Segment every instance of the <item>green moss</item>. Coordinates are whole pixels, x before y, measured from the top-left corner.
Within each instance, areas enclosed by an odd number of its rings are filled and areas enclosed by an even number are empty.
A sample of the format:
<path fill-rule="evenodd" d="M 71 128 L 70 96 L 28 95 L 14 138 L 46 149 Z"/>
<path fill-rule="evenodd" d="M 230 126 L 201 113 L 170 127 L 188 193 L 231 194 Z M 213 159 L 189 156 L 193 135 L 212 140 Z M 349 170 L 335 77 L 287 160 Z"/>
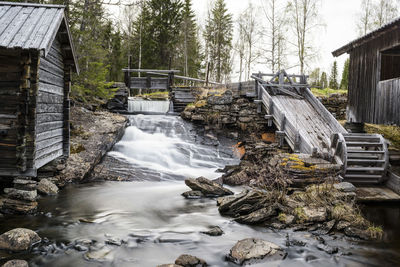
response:
<path fill-rule="evenodd" d="M 278 218 L 279 221 L 283 223 L 285 223 L 287 219 L 287 215 L 284 213 L 279 213 Z"/>
<path fill-rule="evenodd" d="M 371 226 L 367 228 L 367 231 L 371 238 L 376 239 L 382 239 L 384 231 L 383 231 L 382 227 L 378 226 Z"/>
<path fill-rule="evenodd" d="M 330 94 L 347 94 L 347 92 L 349 91 L 340 89 L 341 90 L 336 90 L 328 88 L 323 89 L 311 88 L 312 93 L 316 96 L 319 97 L 329 97 Z"/>
<path fill-rule="evenodd" d="M 73 144 L 75 145 L 71 145 L 70 149 L 70 153 L 72 154 L 76 154 L 82 152 L 86 150 L 84 146 L 81 144 Z"/>
<path fill-rule="evenodd" d="M 302 207 L 298 207 L 294 209 L 294 216 L 296 217 L 296 221 L 299 223 L 303 223 L 308 220 L 308 218 L 304 212 L 303 208 Z"/>
<path fill-rule="evenodd" d="M 400 149 L 400 127 L 396 126 L 385 125 L 365 124 L 365 131 L 368 133 L 375 133 L 383 135 L 384 137 L 390 141 L 392 145 L 391 147 L 396 149 Z"/>
<path fill-rule="evenodd" d="M 198 108 L 203 107 L 207 105 L 207 101 L 205 100 L 200 100 L 198 101 L 194 104 L 196 108 Z"/>

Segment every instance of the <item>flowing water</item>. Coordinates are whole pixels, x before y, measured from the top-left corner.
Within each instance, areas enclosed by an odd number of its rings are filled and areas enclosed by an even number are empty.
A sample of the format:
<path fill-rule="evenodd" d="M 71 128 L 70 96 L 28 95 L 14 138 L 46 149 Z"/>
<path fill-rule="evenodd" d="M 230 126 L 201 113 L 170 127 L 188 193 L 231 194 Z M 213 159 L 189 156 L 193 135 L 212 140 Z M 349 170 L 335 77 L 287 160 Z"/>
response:
<path fill-rule="evenodd" d="M 128 112 L 133 113 L 144 113 L 148 112 L 155 113 L 167 113 L 170 109 L 170 101 L 168 100 L 146 100 L 139 98 L 129 98 L 128 101 Z"/>
<path fill-rule="evenodd" d="M 217 144 L 198 135 L 196 129 L 179 118 L 170 116 L 151 116 L 138 115 L 130 117 L 131 126 L 127 128 L 124 137 L 107 156 L 120 162 L 118 169 L 122 174 L 133 173 L 136 181 L 126 182 L 105 182 L 67 186 L 58 196 L 40 198 L 40 213 L 35 216 L 20 217 L 14 216 L 5 217 L 0 224 L 0 230 L 5 231 L 17 227 L 26 227 L 37 231 L 41 237 L 47 237 L 42 243 L 35 246 L 32 252 L 25 254 L 8 254 L 2 251 L 1 258 L 24 258 L 30 261 L 31 266 L 126 266 L 153 267 L 165 263 L 172 263 L 181 254 L 186 253 L 203 258 L 212 266 L 237 266 L 224 260 L 231 247 L 240 239 L 252 237 L 265 239 L 284 247 L 289 254 L 283 262 L 265 262 L 257 263 L 251 266 L 396 266 L 399 262 L 399 248 L 391 241 L 384 243 L 366 243 L 351 241 L 342 237 L 322 236 L 328 247 L 338 247 L 339 253 L 331 255 L 321 250 L 321 238 L 306 232 L 295 232 L 291 230 L 278 231 L 263 227 L 252 227 L 235 223 L 229 218 L 220 216 L 214 199 L 186 200 L 180 194 L 189 189 L 183 183 L 184 177 L 196 177 L 202 175 L 213 179 L 220 175 L 214 171 L 228 164 L 233 164 L 239 162 L 232 155 L 230 142 Z M 213 237 L 200 233 L 214 225 L 220 226 L 225 233 L 219 237 Z M 286 242 L 287 236 L 292 240 L 300 241 L 290 246 Z M 232 188 L 237 192 L 241 188 Z"/>

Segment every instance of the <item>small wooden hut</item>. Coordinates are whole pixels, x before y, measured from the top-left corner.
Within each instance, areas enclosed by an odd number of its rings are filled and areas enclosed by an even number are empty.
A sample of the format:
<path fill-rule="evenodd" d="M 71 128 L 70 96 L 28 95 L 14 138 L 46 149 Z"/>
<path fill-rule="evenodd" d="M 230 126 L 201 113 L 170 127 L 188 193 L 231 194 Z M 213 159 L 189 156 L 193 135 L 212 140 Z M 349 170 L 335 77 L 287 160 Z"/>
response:
<path fill-rule="evenodd" d="M 395 124 L 400 125 L 400 18 L 332 52 L 335 58 L 347 52 L 350 56 L 349 77 L 349 88 L 347 116 L 349 121 L 359 123 Z"/>
<path fill-rule="evenodd" d="M 69 156 L 69 106 L 70 79 L 72 71 L 78 72 L 78 68 L 70 32 L 64 12 L 64 6 L 21 3 L 0 2 L 0 176 L 16 177 L 15 176 L 35 177 L 38 168 L 61 156 Z"/>

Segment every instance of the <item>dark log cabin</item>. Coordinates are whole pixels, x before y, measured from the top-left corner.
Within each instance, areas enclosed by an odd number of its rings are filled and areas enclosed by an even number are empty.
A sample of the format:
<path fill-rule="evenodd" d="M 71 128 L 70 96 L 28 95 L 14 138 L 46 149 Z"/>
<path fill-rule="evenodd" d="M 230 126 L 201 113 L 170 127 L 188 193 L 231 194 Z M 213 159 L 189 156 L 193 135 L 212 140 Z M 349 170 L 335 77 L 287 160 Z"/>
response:
<path fill-rule="evenodd" d="M 359 123 L 393 124 L 400 125 L 400 18 L 338 49 L 332 53 L 336 57 L 348 52 L 350 57 L 348 107 L 347 113 L 348 121 Z"/>
<path fill-rule="evenodd" d="M 64 12 L 64 6 L 21 3 L 0 2 L 0 176 L 14 177 L 18 176 L 35 177 L 39 168 L 57 158 L 62 156 L 69 157 L 69 103 L 70 81 L 72 71 L 78 72 L 74 50 L 68 25 Z"/>

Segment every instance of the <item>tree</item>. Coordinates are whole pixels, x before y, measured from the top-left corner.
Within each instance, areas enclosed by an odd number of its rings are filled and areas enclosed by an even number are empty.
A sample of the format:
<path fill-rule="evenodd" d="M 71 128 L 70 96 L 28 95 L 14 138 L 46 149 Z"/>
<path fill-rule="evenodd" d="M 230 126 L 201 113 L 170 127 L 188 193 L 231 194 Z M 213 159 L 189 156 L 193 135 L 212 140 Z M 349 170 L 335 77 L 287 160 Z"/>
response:
<path fill-rule="evenodd" d="M 371 31 L 373 23 L 373 17 L 372 19 L 373 13 L 373 9 L 372 0 L 362 0 L 361 6 L 360 8 L 361 12 L 359 15 L 359 20 L 357 24 L 357 27 L 360 35 L 362 36 L 366 34 L 367 34 L 367 32 Z"/>
<path fill-rule="evenodd" d="M 329 83 L 329 87 L 333 89 L 338 89 L 338 74 L 337 61 L 334 61 L 333 65 L 332 65 L 330 78 Z"/>
<path fill-rule="evenodd" d="M 397 17 L 398 13 L 396 6 L 396 3 L 392 0 L 378 0 L 378 2 L 373 5 L 373 21 L 372 21 L 375 28 L 379 28 L 388 23 L 392 20 Z"/>
<path fill-rule="evenodd" d="M 341 82 L 340 85 L 340 89 L 348 90 L 349 78 L 349 65 L 350 61 L 349 58 L 345 61 L 343 69 Z"/>
<path fill-rule="evenodd" d="M 180 0 L 149 0 L 141 2 L 142 7 L 139 15 L 134 22 L 134 36 L 135 42 L 133 42 L 134 47 L 142 52 L 133 55 L 133 63 L 141 68 L 148 68 L 169 69 L 171 61 L 175 55 L 177 45 L 179 41 L 179 36 L 182 23 L 182 11 L 183 5 Z"/>
<path fill-rule="evenodd" d="M 326 72 L 322 72 L 320 81 L 320 85 L 322 89 L 324 89 L 328 87 L 327 75 Z"/>
<path fill-rule="evenodd" d="M 320 75 L 320 68 L 317 68 L 315 69 L 311 72 L 309 77 L 310 85 L 314 87 L 319 87 L 321 86 Z"/>
<path fill-rule="evenodd" d="M 191 0 L 185 0 L 183 9 L 182 10 L 182 23 L 177 50 L 177 65 L 176 63 L 177 68 L 183 70 L 184 75 L 192 77 L 198 77 L 201 66 L 201 61 L 200 44 L 198 40 L 198 31 L 195 19 L 195 15 L 192 7 Z"/>
<path fill-rule="evenodd" d="M 263 51 L 267 52 L 268 56 L 267 59 L 267 63 L 274 74 L 277 70 L 281 70 L 286 64 L 286 40 L 287 24 L 288 20 L 287 15 L 287 9 L 282 5 L 278 4 L 282 1 L 274 0 L 263 0 L 262 3 L 262 9 L 266 18 L 268 22 L 268 27 L 264 30 L 268 45 L 267 48 L 262 48 Z M 266 2 L 267 7 L 265 7 L 264 2 Z"/>
<path fill-rule="evenodd" d="M 289 3 L 290 16 L 292 19 L 291 25 L 294 31 L 296 41 L 294 44 L 299 62 L 300 70 L 301 74 L 304 74 L 304 70 L 309 60 L 317 55 L 316 48 L 312 44 L 311 36 L 314 30 L 319 26 L 322 26 L 318 23 L 319 9 L 318 5 L 320 0 L 291 0 Z"/>
<path fill-rule="evenodd" d="M 223 77 L 230 73 L 231 69 L 230 63 L 230 59 L 232 47 L 232 32 L 233 30 L 232 15 L 228 13 L 224 0 L 217 0 L 214 6 L 208 16 L 206 23 L 205 30 L 203 34 L 205 41 L 207 58 L 210 64 L 210 72 L 217 82 L 221 82 Z"/>
<path fill-rule="evenodd" d="M 256 10 L 250 1 L 248 7 L 241 13 L 238 21 L 239 27 L 239 32 L 242 36 L 240 39 L 244 41 L 244 45 L 245 49 L 244 50 L 246 65 L 246 79 L 249 80 L 250 78 L 251 65 L 258 57 L 259 53 L 256 51 L 254 51 L 255 45 L 259 40 L 258 28 L 259 26 L 256 19 Z"/>

